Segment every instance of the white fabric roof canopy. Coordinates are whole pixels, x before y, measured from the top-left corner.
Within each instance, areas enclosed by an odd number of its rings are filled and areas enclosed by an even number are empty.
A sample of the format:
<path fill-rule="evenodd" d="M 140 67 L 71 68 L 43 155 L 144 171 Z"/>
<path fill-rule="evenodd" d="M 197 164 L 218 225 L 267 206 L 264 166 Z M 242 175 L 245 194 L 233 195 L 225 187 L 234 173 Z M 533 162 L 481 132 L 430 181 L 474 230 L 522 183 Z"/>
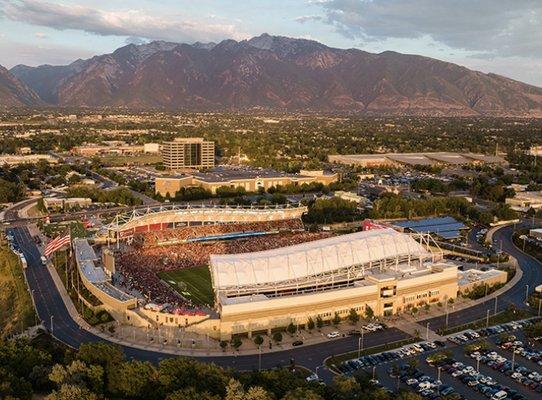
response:
<path fill-rule="evenodd" d="M 407 234 L 400 233 L 392 229 L 379 229 L 366 231 L 324 239 L 287 247 L 258 252 L 226 255 L 211 255 L 210 260 L 212 277 L 215 289 L 228 288 L 238 286 L 247 286 L 299 279 L 353 266 L 377 262 L 384 259 L 407 256 L 416 257 L 430 256 L 429 252 L 419 243 Z"/>

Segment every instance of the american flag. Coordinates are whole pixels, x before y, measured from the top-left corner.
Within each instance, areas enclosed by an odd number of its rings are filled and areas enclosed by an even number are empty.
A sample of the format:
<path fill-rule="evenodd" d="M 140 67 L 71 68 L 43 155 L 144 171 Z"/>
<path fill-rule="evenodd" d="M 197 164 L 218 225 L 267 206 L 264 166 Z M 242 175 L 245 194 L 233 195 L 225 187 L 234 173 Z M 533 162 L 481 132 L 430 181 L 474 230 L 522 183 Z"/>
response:
<path fill-rule="evenodd" d="M 70 232 L 67 232 L 64 236 L 60 235 L 55 238 L 46 245 L 44 253 L 47 258 L 52 254 L 58 250 L 65 245 L 70 244 L 71 240 L 71 236 Z"/>

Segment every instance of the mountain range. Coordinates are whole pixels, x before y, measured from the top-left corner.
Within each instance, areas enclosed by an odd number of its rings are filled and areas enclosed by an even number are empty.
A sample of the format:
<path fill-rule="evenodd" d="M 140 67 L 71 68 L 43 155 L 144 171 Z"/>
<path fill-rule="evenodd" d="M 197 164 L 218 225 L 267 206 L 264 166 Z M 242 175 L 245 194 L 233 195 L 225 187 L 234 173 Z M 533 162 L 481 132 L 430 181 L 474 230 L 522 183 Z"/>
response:
<path fill-rule="evenodd" d="M 34 67 L 19 65 L 8 71 L 0 68 L 0 106 L 125 107 L 136 109 L 198 110 L 250 110 L 348 112 L 364 114 L 454 116 L 486 115 L 542 117 L 542 89 L 498 75 L 481 73 L 458 65 L 426 57 L 388 51 L 375 54 L 356 49 L 334 49 L 315 41 L 263 34 L 244 41 L 225 40 L 219 43 L 182 44 L 159 41 L 138 45 L 131 44 L 120 48 L 110 54 L 101 55 L 62 66 L 45 65 Z"/>

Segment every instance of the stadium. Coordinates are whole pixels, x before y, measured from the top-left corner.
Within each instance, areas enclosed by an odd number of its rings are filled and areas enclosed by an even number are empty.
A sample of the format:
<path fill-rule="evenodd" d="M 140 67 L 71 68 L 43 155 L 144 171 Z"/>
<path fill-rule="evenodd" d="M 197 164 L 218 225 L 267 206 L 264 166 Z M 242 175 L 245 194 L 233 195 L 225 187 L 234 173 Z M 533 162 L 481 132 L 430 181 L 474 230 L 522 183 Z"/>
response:
<path fill-rule="evenodd" d="M 382 227 L 339 236 L 329 232 L 307 232 L 301 220 L 305 207 L 257 208 L 219 208 L 201 206 L 195 212 L 191 208 L 149 211 L 137 215 L 119 216 L 107 227 L 109 244 L 89 246 L 87 239 L 74 242 L 77 263 L 83 284 L 96 296 L 119 322 L 144 327 L 171 326 L 223 340 L 238 334 L 268 333 L 292 323 L 301 326 L 318 317 L 328 321 L 338 315 L 345 319 L 353 308 L 360 316 L 370 308 L 375 315 L 391 315 L 426 303 L 444 301 L 457 296 L 458 286 L 457 267 L 444 262 L 438 247 L 429 235 L 402 233 L 390 228 Z"/>

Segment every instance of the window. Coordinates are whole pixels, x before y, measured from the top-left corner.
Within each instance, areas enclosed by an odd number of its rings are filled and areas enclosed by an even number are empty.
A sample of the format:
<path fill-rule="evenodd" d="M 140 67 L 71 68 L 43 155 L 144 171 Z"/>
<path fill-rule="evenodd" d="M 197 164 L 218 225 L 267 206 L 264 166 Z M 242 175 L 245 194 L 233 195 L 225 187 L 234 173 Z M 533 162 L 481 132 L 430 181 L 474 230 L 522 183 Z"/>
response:
<path fill-rule="evenodd" d="M 416 296 L 415 295 L 411 295 L 409 296 L 405 296 L 404 298 L 404 302 L 406 303 L 414 301 L 416 298 Z"/>

